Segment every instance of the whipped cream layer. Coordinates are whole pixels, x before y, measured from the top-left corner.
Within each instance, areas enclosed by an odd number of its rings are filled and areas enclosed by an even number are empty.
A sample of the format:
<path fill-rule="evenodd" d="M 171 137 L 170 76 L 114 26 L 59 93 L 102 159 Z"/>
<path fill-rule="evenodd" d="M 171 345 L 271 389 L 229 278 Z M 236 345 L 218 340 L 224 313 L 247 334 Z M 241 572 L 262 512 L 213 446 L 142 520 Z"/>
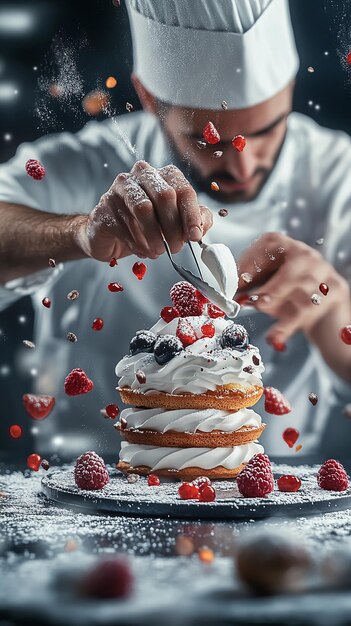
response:
<path fill-rule="evenodd" d="M 127 442 L 122 442 L 119 460 L 128 463 L 133 467 L 144 466 L 150 467 L 154 471 L 162 469 L 169 469 L 180 470 L 191 467 L 196 467 L 204 469 L 212 469 L 216 467 L 221 466 L 229 470 L 236 468 L 243 463 L 246 463 L 256 454 L 264 452 L 263 446 L 255 442 L 239 446 L 220 448 L 183 448 L 157 447 L 145 445 L 131 444 Z"/>
<path fill-rule="evenodd" d="M 232 322 L 223 318 L 211 319 L 206 316 L 187 317 L 193 327 L 199 339 L 162 366 L 157 363 L 152 353 L 139 353 L 132 356 L 125 356 L 117 365 L 115 371 L 119 381 L 119 387 L 129 387 L 144 393 L 157 391 L 174 394 L 188 393 L 199 394 L 204 393 L 209 390 L 214 391 L 217 387 L 228 384 L 239 384 L 245 386 L 255 385 L 262 386 L 261 374 L 264 370 L 258 348 L 250 344 L 247 350 L 243 351 L 228 348 L 222 349 L 220 343 L 221 332 Z M 160 319 L 150 330 L 157 335 L 171 334 L 175 336 L 179 318 L 167 323 Z M 215 335 L 211 338 L 201 338 L 201 326 L 207 322 L 212 322 L 215 328 Z M 146 378 L 145 382 L 141 383 L 136 378 L 137 370 L 142 370 Z"/>
<path fill-rule="evenodd" d="M 164 433 L 171 431 L 190 433 L 203 432 L 210 432 L 217 430 L 224 432 L 234 432 L 245 426 L 257 428 L 261 427 L 261 418 L 256 412 L 251 409 L 245 408 L 236 412 L 214 409 L 191 410 L 187 409 L 166 410 L 158 408 L 146 409 L 136 409 L 135 407 L 124 409 L 121 414 L 121 419 L 125 419 L 127 423 L 126 428 L 149 430 Z"/>

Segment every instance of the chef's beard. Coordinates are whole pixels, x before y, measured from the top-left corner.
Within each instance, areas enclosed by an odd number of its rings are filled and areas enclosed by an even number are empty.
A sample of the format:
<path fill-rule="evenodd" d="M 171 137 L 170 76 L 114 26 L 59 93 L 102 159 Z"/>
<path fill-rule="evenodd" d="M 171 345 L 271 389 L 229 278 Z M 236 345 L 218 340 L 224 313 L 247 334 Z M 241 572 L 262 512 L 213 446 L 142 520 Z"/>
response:
<path fill-rule="evenodd" d="M 279 147 L 278 148 L 271 168 L 263 167 L 257 167 L 251 178 L 257 182 L 252 188 L 226 193 L 220 190 L 216 191 L 211 191 L 211 181 L 224 180 L 230 183 L 236 183 L 240 182 L 225 170 L 213 171 L 209 177 L 203 177 L 196 166 L 192 163 L 191 158 L 187 153 L 182 155 L 178 150 L 176 145 L 163 124 L 162 125 L 163 131 L 167 139 L 172 161 L 182 172 L 197 192 L 203 192 L 210 197 L 224 204 L 246 202 L 253 200 L 257 197 L 265 185 L 274 169 L 282 149 L 286 136 L 286 131 Z"/>

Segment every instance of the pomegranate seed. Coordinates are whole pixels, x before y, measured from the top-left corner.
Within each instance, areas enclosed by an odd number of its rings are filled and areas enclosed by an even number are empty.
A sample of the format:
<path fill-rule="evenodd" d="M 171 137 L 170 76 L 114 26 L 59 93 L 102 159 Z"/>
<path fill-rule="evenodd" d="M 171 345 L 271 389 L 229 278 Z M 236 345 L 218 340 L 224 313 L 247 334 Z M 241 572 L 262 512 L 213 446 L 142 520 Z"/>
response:
<path fill-rule="evenodd" d="M 246 140 L 244 136 L 240 135 L 236 135 L 232 140 L 232 144 L 233 146 L 238 152 L 242 152 L 244 149 L 246 145 Z"/>
<path fill-rule="evenodd" d="M 160 480 L 158 476 L 154 474 L 149 474 L 148 477 L 148 485 L 151 486 L 159 486 L 160 484 Z"/>
<path fill-rule="evenodd" d="M 209 322 L 210 323 L 206 323 L 201 326 L 201 331 L 203 336 L 206 337 L 212 338 L 215 334 L 215 328 L 213 324 Z"/>
<path fill-rule="evenodd" d="M 203 131 L 203 136 L 206 142 L 212 145 L 213 145 L 220 142 L 220 136 L 216 128 L 213 123 L 209 121 L 205 127 Z"/>
<path fill-rule="evenodd" d="M 329 288 L 327 284 L 326 283 L 322 283 L 319 285 L 319 289 L 324 296 L 326 296 L 328 294 L 329 290 Z"/>
<path fill-rule="evenodd" d="M 181 499 L 198 499 L 199 495 L 199 488 L 195 483 L 189 482 L 183 482 L 178 489 L 178 493 Z"/>
<path fill-rule="evenodd" d="M 76 290 L 71 290 L 67 295 L 67 299 L 71 301 L 73 301 L 79 298 L 80 293 Z"/>
<path fill-rule="evenodd" d="M 349 65 L 351 65 L 351 52 L 349 52 L 346 57 L 346 60 Z"/>
<path fill-rule="evenodd" d="M 198 487 L 201 491 L 206 485 L 211 485 L 211 481 L 208 477 L 204 476 L 201 476 L 199 477 L 193 481 Z"/>
<path fill-rule="evenodd" d="M 17 424 L 14 424 L 9 427 L 9 432 L 10 436 L 14 439 L 17 439 L 21 437 L 23 432 L 21 426 Z"/>
<path fill-rule="evenodd" d="M 92 325 L 92 329 L 95 331 L 99 331 L 103 328 L 104 324 L 104 323 L 103 319 L 99 318 L 95 318 Z"/>
<path fill-rule="evenodd" d="M 298 453 L 302 448 L 303 447 L 302 444 L 298 444 L 295 449 L 296 452 Z"/>
<path fill-rule="evenodd" d="M 210 485 L 204 485 L 199 494 L 199 501 L 204 502 L 211 502 L 215 500 L 216 498 L 216 493 L 214 488 Z"/>
<path fill-rule="evenodd" d="M 33 453 L 27 457 L 27 467 L 32 470 L 37 471 L 38 471 L 42 460 L 40 456 L 40 455 Z"/>
<path fill-rule="evenodd" d="M 318 397 L 315 393 L 311 392 L 308 397 L 308 398 L 312 405 L 316 405 L 318 401 Z"/>
<path fill-rule="evenodd" d="M 225 316 L 225 312 L 215 305 L 210 303 L 207 308 L 207 312 L 209 316 L 210 317 L 214 319 L 216 318 L 223 317 Z"/>
<path fill-rule="evenodd" d="M 48 297 L 44 297 L 42 300 L 42 303 L 44 307 L 49 308 L 51 307 L 51 301 Z"/>
<path fill-rule="evenodd" d="M 291 475 L 282 475 L 277 481 L 277 483 L 279 491 L 284 492 L 295 492 L 299 490 L 301 486 L 301 481 L 297 476 Z"/>
<path fill-rule="evenodd" d="M 119 284 L 115 282 L 113 282 L 108 284 L 108 288 L 110 292 L 120 292 L 124 290 L 124 288 Z"/>
<path fill-rule="evenodd" d="M 271 345 L 275 351 L 280 352 L 284 352 L 286 349 L 286 345 L 284 342 L 280 342 L 277 340 L 273 338 L 268 337 L 267 339 L 267 343 Z"/>
<path fill-rule="evenodd" d="M 114 419 L 118 416 L 120 411 L 118 406 L 115 404 L 110 404 L 105 407 L 105 411 L 108 417 L 112 419 Z"/>
<path fill-rule="evenodd" d="M 136 377 L 139 383 L 141 384 L 145 384 L 146 380 L 146 376 L 144 372 L 143 371 L 139 369 L 136 373 Z"/>
<path fill-rule="evenodd" d="M 228 210 L 224 208 L 223 208 L 218 211 L 218 215 L 222 217 L 226 217 L 228 214 Z"/>
<path fill-rule="evenodd" d="M 109 263 L 110 268 L 111 267 L 115 267 L 118 263 L 115 257 L 112 257 Z"/>
<path fill-rule="evenodd" d="M 205 563 L 209 563 L 213 561 L 215 557 L 214 556 L 214 552 L 209 548 L 205 547 L 198 549 L 198 554 L 200 561 L 204 562 Z"/>
<path fill-rule="evenodd" d="M 290 448 L 292 448 L 296 442 L 299 436 L 299 431 L 298 431 L 294 428 L 288 428 L 284 430 L 283 435 L 282 435 L 284 440 Z"/>
<path fill-rule="evenodd" d="M 168 306 L 169 307 L 164 307 L 161 309 L 160 316 L 163 320 L 167 323 L 171 322 L 175 318 L 180 316 L 180 314 L 177 308 L 176 307 Z"/>
<path fill-rule="evenodd" d="M 343 342 L 348 345 L 351 345 L 351 325 L 348 325 L 341 329 L 340 334 L 340 336 Z"/>
<path fill-rule="evenodd" d="M 210 187 L 211 185 L 211 190 L 214 191 L 218 192 L 219 190 L 220 189 L 218 184 L 214 181 L 212 181 Z"/>
<path fill-rule="evenodd" d="M 50 464 L 48 460 L 44 459 L 43 459 L 41 463 L 41 467 L 46 471 L 50 468 Z"/>
<path fill-rule="evenodd" d="M 142 280 L 144 277 L 147 271 L 147 267 L 144 263 L 140 262 L 135 262 L 132 268 L 132 270 L 134 274 L 138 279 L 138 280 Z"/>

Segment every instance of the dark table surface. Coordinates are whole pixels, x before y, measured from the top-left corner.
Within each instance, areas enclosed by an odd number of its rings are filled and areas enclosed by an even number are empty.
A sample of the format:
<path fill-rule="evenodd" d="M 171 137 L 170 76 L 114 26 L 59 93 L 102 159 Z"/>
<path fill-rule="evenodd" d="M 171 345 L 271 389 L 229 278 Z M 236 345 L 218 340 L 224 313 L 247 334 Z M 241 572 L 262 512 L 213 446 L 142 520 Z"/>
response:
<path fill-rule="evenodd" d="M 45 472 L 32 473 L 2 466 L 0 480 L 0 626 L 15 624 L 89 625 L 94 624 L 168 624 L 194 625 L 199 624 L 319 624 L 338 625 L 351 623 L 351 593 L 340 591 L 310 591 L 297 595 L 284 595 L 269 597 L 254 597 L 240 584 L 235 573 L 233 557 L 237 540 L 241 533 L 258 525 L 254 520 L 235 522 L 184 520 L 101 515 L 56 506 L 40 493 L 40 481 Z M 83 602 L 63 593 L 56 581 L 75 569 L 84 568 L 101 554 L 122 553 L 129 555 L 136 580 L 134 593 L 127 601 Z M 288 536 L 293 533 L 297 541 L 306 541 L 315 554 L 349 545 L 351 534 L 351 511 L 338 511 L 284 520 L 273 518 L 258 523 L 271 528 L 285 528 Z M 206 564 L 199 559 L 199 550 L 205 545 L 214 551 L 214 561 Z M 194 551 L 191 556 L 181 556 L 184 537 L 186 546 L 192 543 Z"/>

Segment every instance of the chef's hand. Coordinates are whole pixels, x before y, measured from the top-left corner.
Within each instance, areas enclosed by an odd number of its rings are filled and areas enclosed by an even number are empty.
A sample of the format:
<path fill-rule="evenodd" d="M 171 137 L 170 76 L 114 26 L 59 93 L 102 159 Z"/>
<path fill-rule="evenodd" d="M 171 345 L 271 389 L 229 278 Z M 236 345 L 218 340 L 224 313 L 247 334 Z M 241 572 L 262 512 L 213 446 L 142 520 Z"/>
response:
<path fill-rule="evenodd" d="M 351 322 L 351 302 L 349 284 L 322 256 L 318 251 L 301 242 L 279 233 L 266 233 L 253 243 L 243 254 L 239 260 L 239 274 L 248 273 L 253 276 L 252 282 L 247 283 L 240 276 L 238 301 L 244 302 L 246 297 L 253 294 L 259 298 L 251 304 L 259 310 L 277 319 L 268 332 L 266 339 L 277 348 L 284 349 L 284 345 L 291 336 L 298 331 L 302 331 L 320 348 L 330 365 L 329 353 L 339 353 L 340 359 L 347 358 L 350 364 L 351 349 L 340 341 L 340 329 Z M 325 283 L 329 288 L 328 294 L 323 296 L 319 288 L 320 283 Z M 314 294 L 320 295 L 320 305 L 313 304 L 310 297 Z"/>
<path fill-rule="evenodd" d="M 113 256 L 117 259 L 132 254 L 145 258 L 155 259 L 165 251 L 161 236 L 161 228 L 172 252 L 177 253 L 187 241 L 199 241 L 212 225 L 212 214 L 207 207 L 199 205 L 196 193 L 181 171 L 172 164 L 158 170 L 144 161 L 138 161 L 133 167 L 130 173 L 119 173 L 109 190 L 102 196 L 98 204 L 92 211 L 89 216 L 83 217 L 78 230 L 78 242 L 84 252 L 89 256 L 102 261 L 109 261 Z"/>

